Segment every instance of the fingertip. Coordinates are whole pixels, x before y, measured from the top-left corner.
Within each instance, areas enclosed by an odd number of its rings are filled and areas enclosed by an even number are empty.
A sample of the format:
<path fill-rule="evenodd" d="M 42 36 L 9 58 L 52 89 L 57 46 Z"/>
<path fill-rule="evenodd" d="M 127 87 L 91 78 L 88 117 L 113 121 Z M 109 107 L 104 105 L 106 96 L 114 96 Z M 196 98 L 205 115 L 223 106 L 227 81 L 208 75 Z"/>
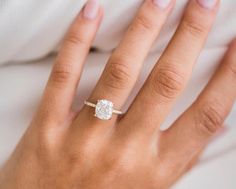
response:
<path fill-rule="evenodd" d="M 192 7 L 199 11 L 199 17 L 202 17 L 198 19 L 202 20 L 200 21 L 205 21 L 203 20 L 210 16 L 215 17 L 215 16 L 217 13 L 219 9 L 220 5 L 220 0 L 190 0 L 188 4 L 189 7 Z"/>
<path fill-rule="evenodd" d="M 82 11 L 83 18 L 90 20 L 92 20 L 96 19 L 96 18 L 98 15 L 100 7 L 100 5 L 98 1 L 99 0 L 88 0 L 84 7 Z"/>
<path fill-rule="evenodd" d="M 96 0 L 88 0 L 79 12 L 75 19 L 73 23 L 76 24 L 76 23 L 80 23 L 79 25 L 87 24 L 91 24 L 96 23 L 100 24 L 101 21 L 103 17 L 103 8 L 100 3 Z M 82 23 L 84 24 L 81 24 Z"/>
<path fill-rule="evenodd" d="M 152 2 L 152 4 L 156 6 L 157 7 L 158 7 L 162 10 L 169 10 L 172 6 L 173 8 L 173 6 L 175 2 L 175 0 L 150 0 L 148 1 Z"/>
<path fill-rule="evenodd" d="M 219 5 L 219 0 L 196 0 L 199 5 L 203 8 L 208 10 L 212 10 L 218 7 Z"/>

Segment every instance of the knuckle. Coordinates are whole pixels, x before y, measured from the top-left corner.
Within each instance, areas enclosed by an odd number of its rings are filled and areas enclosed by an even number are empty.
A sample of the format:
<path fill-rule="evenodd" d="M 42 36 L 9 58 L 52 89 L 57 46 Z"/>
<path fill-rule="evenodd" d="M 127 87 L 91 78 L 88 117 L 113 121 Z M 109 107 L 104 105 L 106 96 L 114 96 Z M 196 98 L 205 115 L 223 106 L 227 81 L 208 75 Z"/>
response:
<path fill-rule="evenodd" d="M 183 20 L 183 30 L 193 35 L 194 36 L 198 37 L 201 36 L 205 34 L 207 29 L 206 28 L 204 25 L 196 21 L 198 19 L 195 19 L 190 17 Z"/>
<path fill-rule="evenodd" d="M 70 68 L 68 67 L 70 66 L 55 66 L 55 67 L 52 72 L 50 78 L 50 79 L 53 83 L 58 84 L 69 83 L 67 82 L 71 80 L 73 74 Z"/>
<path fill-rule="evenodd" d="M 179 73 L 176 69 L 170 68 L 162 68 L 158 69 L 157 73 L 154 74 L 153 80 L 152 82 L 154 91 L 159 95 L 160 95 L 166 98 L 167 99 L 173 99 L 176 95 L 180 94 L 179 93 L 182 89 L 184 85 L 184 79 L 183 75 Z"/>
<path fill-rule="evenodd" d="M 124 61 L 121 57 L 120 59 L 116 59 L 110 63 L 107 69 L 107 74 L 105 75 L 104 82 L 105 85 L 113 89 L 122 89 L 126 87 L 127 82 L 131 79 L 131 75 L 129 73 L 129 69 L 127 65 L 126 61 Z"/>
<path fill-rule="evenodd" d="M 198 130 L 200 130 L 200 132 L 204 134 L 211 135 L 215 134 L 218 129 L 222 127 L 224 120 L 224 115 L 222 111 L 223 109 L 222 105 L 218 102 L 214 101 L 216 102 L 208 102 L 203 104 L 201 108 L 199 108 L 196 119 L 197 123 L 196 125 Z"/>
<path fill-rule="evenodd" d="M 66 39 L 66 42 L 71 45 L 87 45 L 87 42 L 83 36 L 75 32 L 70 32 L 72 33 L 69 33 Z"/>
<path fill-rule="evenodd" d="M 144 32 L 148 31 L 152 31 L 154 28 L 154 26 L 150 21 L 145 15 L 138 15 L 136 18 L 135 22 L 134 23 L 133 28 L 131 25 L 131 29 L 135 28 L 139 29 L 139 30 Z"/>

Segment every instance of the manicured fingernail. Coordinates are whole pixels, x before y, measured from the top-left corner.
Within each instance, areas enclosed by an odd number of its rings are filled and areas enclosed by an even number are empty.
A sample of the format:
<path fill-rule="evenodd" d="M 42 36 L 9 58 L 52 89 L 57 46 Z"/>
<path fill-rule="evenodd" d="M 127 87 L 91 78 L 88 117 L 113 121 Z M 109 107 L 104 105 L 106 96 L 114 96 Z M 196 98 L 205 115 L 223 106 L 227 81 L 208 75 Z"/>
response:
<path fill-rule="evenodd" d="M 91 20 L 95 19 L 98 13 L 99 9 L 99 4 L 98 0 L 88 0 L 88 1 L 85 6 L 83 11 L 83 15 L 86 19 L 90 19 Z"/>
<path fill-rule="evenodd" d="M 217 3 L 218 0 L 197 0 L 200 5 L 204 8 L 210 9 L 214 8 Z"/>
<path fill-rule="evenodd" d="M 171 0 L 153 0 L 153 3 L 162 9 L 164 9 L 168 7 L 171 2 Z"/>

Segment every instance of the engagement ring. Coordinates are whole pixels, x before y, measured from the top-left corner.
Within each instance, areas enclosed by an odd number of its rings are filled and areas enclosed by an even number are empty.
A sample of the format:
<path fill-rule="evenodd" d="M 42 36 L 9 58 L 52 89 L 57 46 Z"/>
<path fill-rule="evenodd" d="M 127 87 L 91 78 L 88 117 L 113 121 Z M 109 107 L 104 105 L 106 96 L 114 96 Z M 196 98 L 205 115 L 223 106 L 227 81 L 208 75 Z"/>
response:
<path fill-rule="evenodd" d="M 112 107 L 114 106 L 112 102 L 108 100 L 102 99 L 103 100 L 99 100 L 98 99 L 97 104 L 87 101 L 84 102 L 85 105 L 95 108 L 95 114 L 94 116 L 102 120 L 109 120 L 113 117 L 112 116 L 113 113 L 119 115 L 123 114 L 120 110 L 116 110 Z"/>

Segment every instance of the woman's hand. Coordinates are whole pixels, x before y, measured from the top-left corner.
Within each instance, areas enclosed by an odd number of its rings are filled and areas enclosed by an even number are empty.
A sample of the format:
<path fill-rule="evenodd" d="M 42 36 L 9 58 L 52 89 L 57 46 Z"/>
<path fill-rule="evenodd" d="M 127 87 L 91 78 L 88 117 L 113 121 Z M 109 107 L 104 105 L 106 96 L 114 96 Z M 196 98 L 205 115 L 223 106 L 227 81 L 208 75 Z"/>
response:
<path fill-rule="evenodd" d="M 139 189 L 159 189 L 168 188 L 189 169 L 209 140 L 221 127 L 235 100 L 236 94 L 236 42 L 232 45 L 225 57 L 221 66 L 199 97 L 177 120 L 167 131 L 159 131 L 160 126 L 170 111 L 174 103 L 185 87 L 191 75 L 192 70 L 206 39 L 214 20 L 219 4 L 218 0 L 190 0 L 182 20 L 174 36 L 140 91 L 125 115 L 118 119 L 115 114 L 111 120 L 103 121 L 95 117 L 93 108 L 86 106 L 78 113 L 72 111 L 72 104 L 85 59 L 102 18 L 102 10 L 95 1 L 91 0 L 83 10 L 72 25 L 52 71 L 41 103 L 38 111 L 30 126 L 13 154 L 1 171 L 0 178 L 0 188 L 9 189 L 126 189 L 134 188 Z M 137 79 L 145 58 L 174 5 L 174 1 L 162 0 L 146 0 L 143 4 L 136 17 L 119 45 L 112 55 L 102 75 L 88 101 L 95 102 L 99 99 L 107 99 L 114 102 L 116 109 L 120 109 L 126 101 Z"/>

